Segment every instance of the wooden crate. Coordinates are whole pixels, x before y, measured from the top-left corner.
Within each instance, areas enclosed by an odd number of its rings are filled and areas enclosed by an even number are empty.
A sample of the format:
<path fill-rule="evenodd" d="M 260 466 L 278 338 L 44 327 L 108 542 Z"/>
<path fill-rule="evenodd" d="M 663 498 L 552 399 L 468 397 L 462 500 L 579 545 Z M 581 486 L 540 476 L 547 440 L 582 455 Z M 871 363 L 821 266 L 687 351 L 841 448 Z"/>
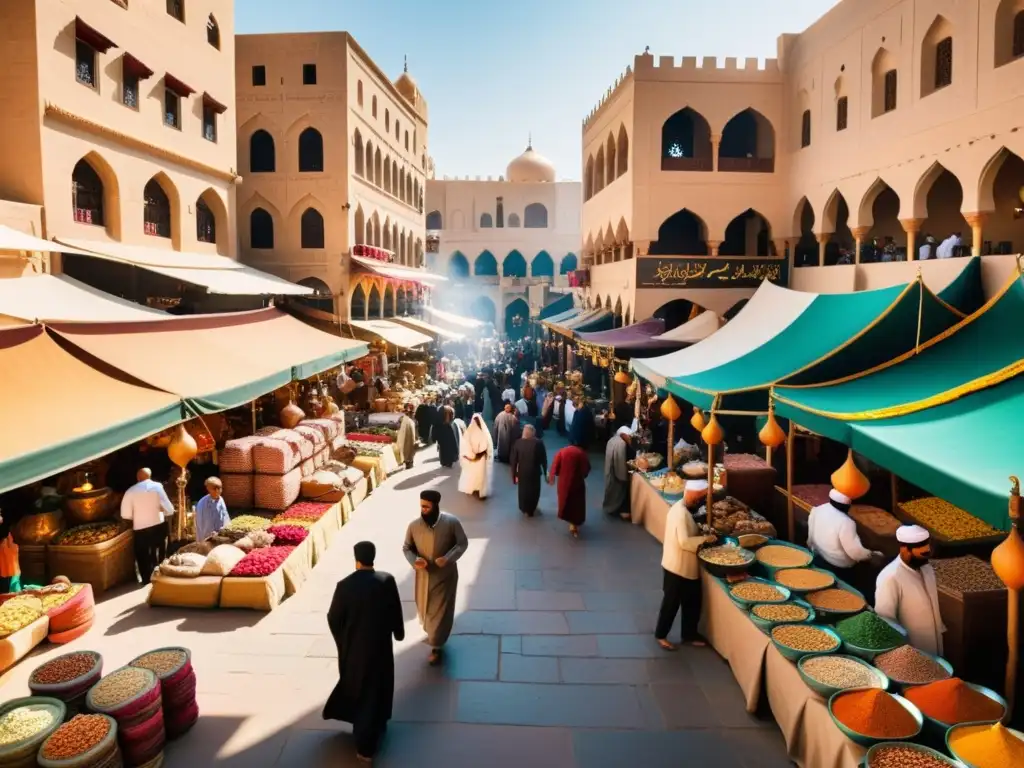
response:
<path fill-rule="evenodd" d="M 19 561 L 22 577 L 22 584 L 36 584 L 45 585 L 49 583 L 47 567 L 47 545 L 26 545 L 19 545 Z"/>
<path fill-rule="evenodd" d="M 950 590 L 940 585 L 938 591 L 940 613 L 946 628 L 943 656 L 952 664 L 959 677 L 1002 691 L 1004 672 L 1007 656 L 1006 633 L 1007 611 L 1007 592 L 1003 590 L 961 593 Z"/>
<path fill-rule="evenodd" d="M 95 593 L 99 594 L 115 586 L 135 580 L 135 568 L 132 530 L 127 530 L 110 540 L 99 544 L 78 546 L 70 545 L 49 545 L 47 554 L 48 572 L 54 576 L 63 575 L 73 582 L 91 584 Z"/>

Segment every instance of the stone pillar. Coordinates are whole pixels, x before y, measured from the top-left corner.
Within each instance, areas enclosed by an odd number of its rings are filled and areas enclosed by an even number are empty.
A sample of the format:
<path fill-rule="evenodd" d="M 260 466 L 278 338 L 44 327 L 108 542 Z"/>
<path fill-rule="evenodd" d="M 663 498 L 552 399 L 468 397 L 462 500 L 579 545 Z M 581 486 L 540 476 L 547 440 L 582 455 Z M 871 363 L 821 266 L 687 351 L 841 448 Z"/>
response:
<path fill-rule="evenodd" d="M 912 261 L 917 260 L 917 236 L 924 222 L 924 219 L 901 219 L 900 222 L 907 236 L 907 260 Z"/>
<path fill-rule="evenodd" d="M 787 249 L 789 244 L 787 239 L 773 239 L 773 243 L 776 252 L 776 256 L 783 259 L 787 258 Z"/>
<path fill-rule="evenodd" d="M 719 148 L 721 140 L 721 135 L 711 135 L 712 155 L 712 165 L 713 171 L 718 172 L 718 160 Z"/>
<path fill-rule="evenodd" d="M 860 264 L 861 250 L 864 241 L 870 233 L 870 227 L 858 227 L 851 230 L 855 240 L 855 255 L 854 264 Z"/>
<path fill-rule="evenodd" d="M 824 266 L 825 262 L 826 247 L 833 233 L 818 233 L 816 237 L 819 247 L 818 266 Z"/>
<path fill-rule="evenodd" d="M 650 246 L 652 241 L 642 240 L 633 240 L 633 253 L 634 257 L 639 256 L 646 256 L 649 252 Z"/>
<path fill-rule="evenodd" d="M 964 218 L 971 227 L 972 233 L 972 241 L 971 250 L 972 256 L 980 256 L 983 242 L 983 226 L 988 214 L 984 212 L 976 212 L 972 213 L 964 214 Z"/>
<path fill-rule="evenodd" d="M 719 254 L 719 249 L 723 241 L 709 240 L 706 243 L 709 251 L 709 255 L 716 258 Z"/>

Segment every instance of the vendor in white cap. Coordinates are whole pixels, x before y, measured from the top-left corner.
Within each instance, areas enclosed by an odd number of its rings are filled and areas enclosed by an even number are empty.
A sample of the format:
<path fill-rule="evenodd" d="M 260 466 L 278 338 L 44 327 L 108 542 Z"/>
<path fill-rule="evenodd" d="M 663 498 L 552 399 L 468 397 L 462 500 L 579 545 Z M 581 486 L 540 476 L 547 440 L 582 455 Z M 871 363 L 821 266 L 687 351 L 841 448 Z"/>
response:
<path fill-rule="evenodd" d="M 829 502 L 814 507 L 809 515 L 807 545 L 814 553 L 820 565 L 834 572 L 840 578 L 858 588 L 866 586 L 853 570 L 860 564 L 869 562 L 873 557 L 882 557 L 881 553 L 875 553 L 863 546 L 858 533 L 856 523 L 848 514 L 853 500 L 834 488 L 829 493 Z"/>
<path fill-rule="evenodd" d="M 879 615 L 895 621 L 907 630 L 910 644 L 926 653 L 942 655 L 943 650 L 943 633 L 945 629 L 940 614 L 934 569 L 929 563 L 931 555 L 930 534 L 925 528 L 915 525 L 905 525 L 897 529 L 896 536 L 900 546 L 900 554 L 882 570 L 877 579 L 875 609 Z"/>

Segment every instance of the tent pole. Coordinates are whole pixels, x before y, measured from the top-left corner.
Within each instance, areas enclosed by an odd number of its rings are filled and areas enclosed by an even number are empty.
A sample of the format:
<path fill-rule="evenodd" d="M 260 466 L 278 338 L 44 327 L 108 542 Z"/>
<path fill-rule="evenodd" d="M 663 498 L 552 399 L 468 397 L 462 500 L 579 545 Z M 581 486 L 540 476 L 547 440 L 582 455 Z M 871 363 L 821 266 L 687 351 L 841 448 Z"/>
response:
<path fill-rule="evenodd" d="M 708 442 L 708 472 L 707 479 L 708 485 L 706 493 L 706 519 L 708 527 L 712 533 L 715 531 L 713 520 L 713 500 L 714 488 L 713 483 L 714 461 L 714 445 Z"/>
<path fill-rule="evenodd" d="M 257 415 L 256 400 L 253 400 L 251 404 L 251 414 L 252 434 L 255 434 L 257 430 Z"/>
<path fill-rule="evenodd" d="M 1019 621 L 1020 591 L 1016 589 L 1008 589 L 1008 607 L 1007 628 L 1008 656 L 1005 675 L 1004 693 L 1007 703 L 1007 712 L 1010 716 L 1014 711 L 1016 687 L 1016 681 L 1019 659 Z"/>
<path fill-rule="evenodd" d="M 899 479 L 892 471 L 890 474 L 891 480 L 890 484 L 891 488 L 891 513 L 895 515 L 898 503 L 898 497 Z"/>
<path fill-rule="evenodd" d="M 790 419 L 788 430 L 788 437 L 786 445 L 786 480 L 787 502 L 787 524 L 789 541 L 795 542 L 795 532 L 794 505 L 792 493 L 794 470 L 793 466 L 794 450 L 795 424 Z"/>

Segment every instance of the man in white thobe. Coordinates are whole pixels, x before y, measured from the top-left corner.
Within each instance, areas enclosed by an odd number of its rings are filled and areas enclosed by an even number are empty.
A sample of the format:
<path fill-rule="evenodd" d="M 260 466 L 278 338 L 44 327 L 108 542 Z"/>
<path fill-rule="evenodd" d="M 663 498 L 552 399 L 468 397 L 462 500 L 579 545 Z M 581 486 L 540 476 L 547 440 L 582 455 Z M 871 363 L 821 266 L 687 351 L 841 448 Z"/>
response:
<path fill-rule="evenodd" d="M 811 510 L 808 523 L 808 547 L 815 555 L 821 565 L 852 585 L 867 592 L 873 584 L 868 584 L 858 577 L 860 573 L 855 571 L 858 565 L 883 556 L 864 547 L 857 531 L 856 523 L 848 514 L 853 502 L 850 498 L 833 488 L 829 494 L 829 502 L 815 507 Z"/>
<path fill-rule="evenodd" d="M 477 493 L 480 499 L 484 499 L 488 496 L 494 455 L 494 448 L 490 433 L 485 426 L 481 414 L 474 414 L 460 441 L 460 464 L 461 470 L 458 487 L 459 491 L 470 495 Z"/>
<path fill-rule="evenodd" d="M 163 486 L 152 479 L 152 471 L 146 467 L 137 471 L 137 483 L 126 491 L 121 502 L 121 518 L 132 522 L 135 557 L 142 583 L 148 585 L 155 569 L 166 556 L 168 529 L 164 517 L 174 514 L 174 508 L 167 495 Z"/>
<path fill-rule="evenodd" d="M 896 533 L 900 545 L 900 554 L 882 570 L 877 579 L 875 609 L 879 615 L 897 622 L 907 630 L 910 644 L 927 653 L 941 655 L 943 651 L 943 633 L 945 629 L 940 613 L 934 568 L 929 563 L 931 552 L 929 532 L 920 525 L 900 526 Z"/>

